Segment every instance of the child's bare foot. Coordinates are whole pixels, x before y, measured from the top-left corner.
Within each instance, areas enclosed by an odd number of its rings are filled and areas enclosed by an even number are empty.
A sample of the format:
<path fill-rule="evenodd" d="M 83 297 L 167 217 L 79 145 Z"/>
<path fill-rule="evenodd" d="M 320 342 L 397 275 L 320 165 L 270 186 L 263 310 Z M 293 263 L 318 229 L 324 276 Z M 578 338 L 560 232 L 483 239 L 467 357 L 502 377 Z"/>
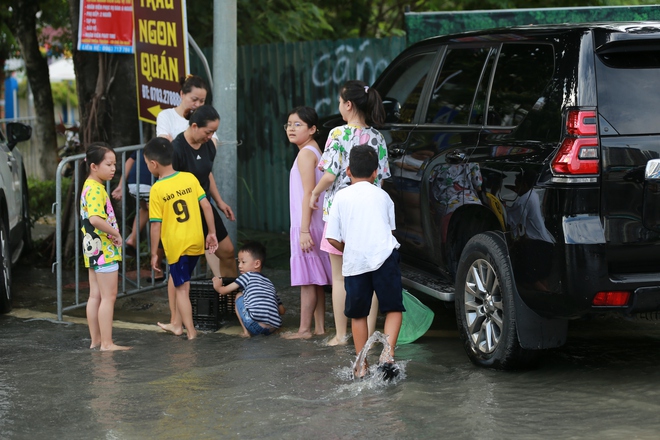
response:
<path fill-rule="evenodd" d="M 322 336 L 326 334 L 327 333 L 323 330 L 317 330 L 314 332 L 314 336 Z"/>
<path fill-rule="evenodd" d="M 165 324 L 158 322 L 157 324 L 160 328 L 169 333 L 179 336 L 183 334 L 183 328 L 182 326 L 178 327 L 171 324 L 172 323 L 166 324 Z"/>
<path fill-rule="evenodd" d="M 100 348 L 101 343 L 92 343 L 89 348 L 92 350 L 94 350 Z"/>
<path fill-rule="evenodd" d="M 285 339 L 309 339 L 313 336 L 312 335 L 311 331 L 304 331 L 302 332 L 300 331 L 295 333 L 291 332 L 287 332 L 282 334 L 281 337 Z"/>
<path fill-rule="evenodd" d="M 250 338 L 251 336 L 249 332 L 244 332 L 238 335 L 241 337 L 246 338 Z"/>
<path fill-rule="evenodd" d="M 113 344 L 110 345 L 106 347 L 101 346 L 99 351 L 123 351 L 132 349 L 132 347 L 124 346 L 120 346 L 113 343 Z"/>
<path fill-rule="evenodd" d="M 347 345 L 348 341 L 348 336 L 342 337 L 344 338 L 338 338 L 336 334 L 335 336 L 328 340 L 326 344 L 328 346 Z"/>
<path fill-rule="evenodd" d="M 368 364 L 366 361 L 360 366 L 355 366 L 353 370 L 353 376 L 354 380 L 359 380 L 365 378 L 369 372 L 368 368 Z"/>
<path fill-rule="evenodd" d="M 197 338 L 198 334 L 195 330 L 191 331 L 192 330 L 187 330 L 187 338 L 188 340 L 192 340 Z"/>

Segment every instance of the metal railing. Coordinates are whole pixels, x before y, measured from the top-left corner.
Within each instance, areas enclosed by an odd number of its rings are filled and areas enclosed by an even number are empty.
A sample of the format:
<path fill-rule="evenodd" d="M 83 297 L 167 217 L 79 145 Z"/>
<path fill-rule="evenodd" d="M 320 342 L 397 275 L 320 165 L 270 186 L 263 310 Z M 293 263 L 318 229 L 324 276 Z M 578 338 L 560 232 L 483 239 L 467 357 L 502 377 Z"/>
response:
<path fill-rule="evenodd" d="M 74 196 L 72 209 L 78 210 L 78 205 L 83 182 L 80 181 L 80 167 L 84 165 L 85 154 L 79 154 L 64 158 L 58 166 L 56 176 L 56 201 L 52 208 L 56 218 L 56 260 L 52 268 L 57 276 L 57 320 L 62 321 L 63 312 L 87 306 L 87 301 L 80 301 L 80 278 L 81 248 L 80 215 L 74 215 L 74 226 L 72 232 L 74 236 L 75 268 L 75 299 L 73 305 L 63 306 L 63 251 L 62 234 L 63 220 L 62 216 L 63 198 L 63 170 L 72 163 L 74 168 L 73 173 Z M 117 299 L 166 287 L 163 283 L 155 283 L 153 269 L 151 269 L 151 281 L 142 283 L 141 276 L 141 258 L 140 245 L 143 241 L 149 244 L 149 228 L 147 223 L 145 240 L 142 240 L 141 233 L 139 229 L 140 219 L 140 192 L 138 188 L 135 200 L 136 230 L 136 275 L 134 280 L 127 276 L 127 269 L 124 255 L 124 263 L 120 265 L 121 269 L 119 275 L 121 279 Z M 121 170 L 124 170 L 127 157 L 134 151 L 143 149 L 143 145 L 134 145 L 113 149 L 121 161 Z M 125 192 L 121 202 L 120 230 L 125 237 L 127 214 L 127 197 Z M 141 154 L 137 154 L 135 163 L 136 171 L 136 182 L 140 182 L 140 161 L 144 160 Z M 203 272 L 198 264 L 193 275 L 194 280 L 202 277 L 206 272 L 206 267 Z M 111 195 L 110 182 L 106 182 L 106 192 Z"/>

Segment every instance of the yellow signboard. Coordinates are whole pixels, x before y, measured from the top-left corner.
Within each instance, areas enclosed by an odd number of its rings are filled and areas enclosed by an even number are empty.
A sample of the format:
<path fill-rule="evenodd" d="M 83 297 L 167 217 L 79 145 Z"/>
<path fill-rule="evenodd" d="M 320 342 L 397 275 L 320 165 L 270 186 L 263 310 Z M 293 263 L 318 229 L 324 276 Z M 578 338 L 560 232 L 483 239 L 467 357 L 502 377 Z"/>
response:
<path fill-rule="evenodd" d="M 167 108 L 176 107 L 180 101 L 180 81 L 189 70 L 188 59 L 186 15 L 186 0 L 134 0 L 133 15 L 135 35 L 135 58 L 139 120 L 156 124 L 156 118 L 159 112 Z"/>

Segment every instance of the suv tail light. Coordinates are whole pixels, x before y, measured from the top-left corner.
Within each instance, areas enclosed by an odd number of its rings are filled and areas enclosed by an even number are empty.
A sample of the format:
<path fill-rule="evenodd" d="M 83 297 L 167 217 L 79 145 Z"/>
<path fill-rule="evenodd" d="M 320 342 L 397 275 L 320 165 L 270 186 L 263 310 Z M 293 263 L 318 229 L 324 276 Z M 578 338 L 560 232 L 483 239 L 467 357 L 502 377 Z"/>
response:
<path fill-rule="evenodd" d="M 602 306 L 619 307 L 626 306 L 628 302 L 630 296 L 630 292 L 626 291 L 601 291 L 596 294 L 592 302 L 593 306 Z"/>
<path fill-rule="evenodd" d="M 552 162 L 552 170 L 554 174 L 571 175 L 599 174 L 599 139 L 597 135 L 597 118 L 595 110 L 570 110 L 567 117 L 566 132 L 560 148 Z"/>

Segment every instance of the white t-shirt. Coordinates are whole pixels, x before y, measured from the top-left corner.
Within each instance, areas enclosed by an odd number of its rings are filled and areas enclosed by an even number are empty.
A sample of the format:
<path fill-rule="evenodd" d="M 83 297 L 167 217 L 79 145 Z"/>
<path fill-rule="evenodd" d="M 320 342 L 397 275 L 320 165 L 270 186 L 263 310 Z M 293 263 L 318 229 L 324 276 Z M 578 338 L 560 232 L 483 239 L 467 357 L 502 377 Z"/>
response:
<path fill-rule="evenodd" d="M 326 234 L 326 238 L 331 238 L 344 243 L 342 272 L 343 276 L 352 276 L 374 271 L 381 267 L 394 249 L 398 249 L 400 245 L 392 233 L 395 228 L 394 204 L 387 193 L 380 188 L 365 181 L 361 181 L 351 185 L 336 193 L 329 215 Z"/>
<path fill-rule="evenodd" d="M 174 140 L 178 135 L 189 127 L 189 121 L 178 114 L 174 108 L 170 108 L 162 111 L 158 114 L 157 119 L 156 136 L 169 135 Z M 217 140 L 216 132 L 212 137 Z"/>

